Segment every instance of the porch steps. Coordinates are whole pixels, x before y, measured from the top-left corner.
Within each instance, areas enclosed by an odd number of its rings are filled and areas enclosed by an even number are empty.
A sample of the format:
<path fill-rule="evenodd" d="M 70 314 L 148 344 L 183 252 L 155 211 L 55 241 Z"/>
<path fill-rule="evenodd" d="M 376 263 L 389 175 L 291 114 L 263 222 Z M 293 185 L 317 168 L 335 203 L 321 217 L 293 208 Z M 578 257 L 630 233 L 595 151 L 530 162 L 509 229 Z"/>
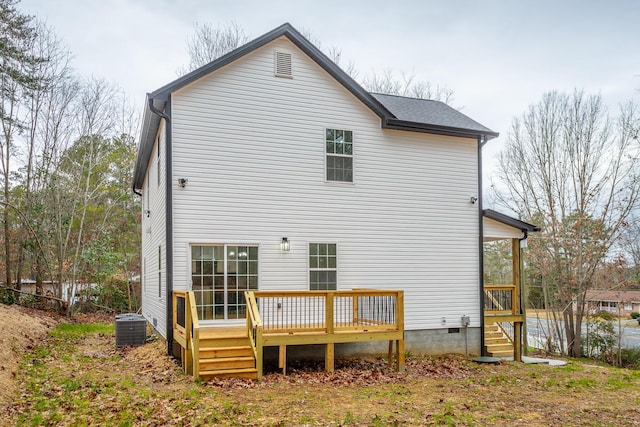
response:
<path fill-rule="evenodd" d="M 245 327 L 240 328 L 204 328 L 200 329 L 199 366 L 199 376 L 204 379 L 215 377 L 220 378 L 234 378 L 257 379 L 256 362 Z"/>
<path fill-rule="evenodd" d="M 513 345 L 506 335 L 505 335 L 495 323 L 490 324 L 485 324 L 485 337 L 484 342 L 487 355 L 493 357 L 514 357 L 514 350 Z"/>

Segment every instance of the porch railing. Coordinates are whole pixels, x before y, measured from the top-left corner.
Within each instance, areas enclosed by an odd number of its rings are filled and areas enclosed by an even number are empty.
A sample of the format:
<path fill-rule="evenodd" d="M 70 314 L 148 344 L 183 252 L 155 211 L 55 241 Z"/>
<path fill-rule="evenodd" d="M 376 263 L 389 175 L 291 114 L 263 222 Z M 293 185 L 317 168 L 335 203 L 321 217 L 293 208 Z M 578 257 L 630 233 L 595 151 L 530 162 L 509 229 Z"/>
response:
<path fill-rule="evenodd" d="M 485 324 L 495 324 L 512 345 L 514 352 L 514 360 L 521 361 L 522 351 L 521 345 L 522 339 L 522 330 L 525 317 L 518 302 L 518 291 L 515 285 L 490 285 L 484 287 L 485 296 L 484 303 Z"/>
<path fill-rule="evenodd" d="M 517 314 L 517 308 L 515 294 L 516 287 L 512 285 L 491 285 L 484 287 L 485 296 L 484 305 L 485 314 Z"/>

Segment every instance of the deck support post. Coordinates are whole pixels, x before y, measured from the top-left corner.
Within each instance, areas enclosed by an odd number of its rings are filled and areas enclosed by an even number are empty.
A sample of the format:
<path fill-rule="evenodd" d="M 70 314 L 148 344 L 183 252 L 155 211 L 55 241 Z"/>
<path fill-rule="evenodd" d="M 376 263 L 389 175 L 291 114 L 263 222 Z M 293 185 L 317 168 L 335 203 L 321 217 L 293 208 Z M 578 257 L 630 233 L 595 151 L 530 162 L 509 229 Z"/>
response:
<path fill-rule="evenodd" d="M 514 360 L 518 362 L 522 362 L 522 322 L 514 322 Z"/>
<path fill-rule="evenodd" d="M 334 343 L 327 343 L 326 345 L 325 356 L 325 368 L 326 372 L 333 372 L 335 368 L 334 359 Z"/>
<path fill-rule="evenodd" d="M 279 352 L 278 367 L 283 370 L 282 371 L 282 375 L 286 375 L 286 345 L 280 345 L 279 348 Z"/>
<path fill-rule="evenodd" d="M 181 348 L 182 354 L 183 367 L 184 367 L 185 374 L 189 375 L 193 375 L 193 357 L 191 353 L 191 349 Z"/>
<path fill-rule="evenodd" d="M 404 339 L 401 339 L 396 341 L 396 356 L 397 370 L 399 371 L 403 371 L 404 369 L 405 362 L 405 358 Z"/>
<path fill-rule="evenodd" d="M 393 351 L 394 345 L 394 340 L 389 340 L 388 361 L 388 367 L 391 368 L 394 364 L 397 371 L 403 371 L 405 363 L 405 358 L 404 340 L 395 340 L 395 355 Z"/>

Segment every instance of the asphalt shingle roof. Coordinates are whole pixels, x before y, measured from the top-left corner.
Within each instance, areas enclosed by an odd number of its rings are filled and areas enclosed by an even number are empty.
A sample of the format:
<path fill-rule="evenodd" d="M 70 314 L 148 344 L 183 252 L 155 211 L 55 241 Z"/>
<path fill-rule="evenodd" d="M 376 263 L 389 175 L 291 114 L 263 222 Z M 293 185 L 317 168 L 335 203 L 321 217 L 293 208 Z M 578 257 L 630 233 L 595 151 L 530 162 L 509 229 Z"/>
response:
<path fill-rule="evenodd" d="M 472 119 L 455 109 L 440 101 L 424 99 L 411 98 L 393 95 L 374 93 L 370 94 L 381 103 L 399 120 L 409 122 L 475 131 L 480 132 L 493 133 L 493 131 Z"/>

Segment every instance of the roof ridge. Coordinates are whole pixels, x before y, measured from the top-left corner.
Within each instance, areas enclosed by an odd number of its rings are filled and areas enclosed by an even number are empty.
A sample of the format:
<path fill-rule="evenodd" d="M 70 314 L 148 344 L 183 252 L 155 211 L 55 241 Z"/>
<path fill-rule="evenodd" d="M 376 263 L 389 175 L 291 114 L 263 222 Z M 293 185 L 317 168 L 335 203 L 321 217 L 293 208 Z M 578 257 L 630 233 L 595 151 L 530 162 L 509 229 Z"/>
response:
<path fill-rule="evenodd" d="M 444 102 L 439 100 L 428 98 L 422 98 L 412 97 L 394 94 L 390 94 L 377 92 L 369 92 L 372 96 L 379 95 L 393 97 L 405 99 L 409 99 L 413 100 L 424 101 L 436 102 L 441 103 L 447 105 L 449 105 Z"/>

